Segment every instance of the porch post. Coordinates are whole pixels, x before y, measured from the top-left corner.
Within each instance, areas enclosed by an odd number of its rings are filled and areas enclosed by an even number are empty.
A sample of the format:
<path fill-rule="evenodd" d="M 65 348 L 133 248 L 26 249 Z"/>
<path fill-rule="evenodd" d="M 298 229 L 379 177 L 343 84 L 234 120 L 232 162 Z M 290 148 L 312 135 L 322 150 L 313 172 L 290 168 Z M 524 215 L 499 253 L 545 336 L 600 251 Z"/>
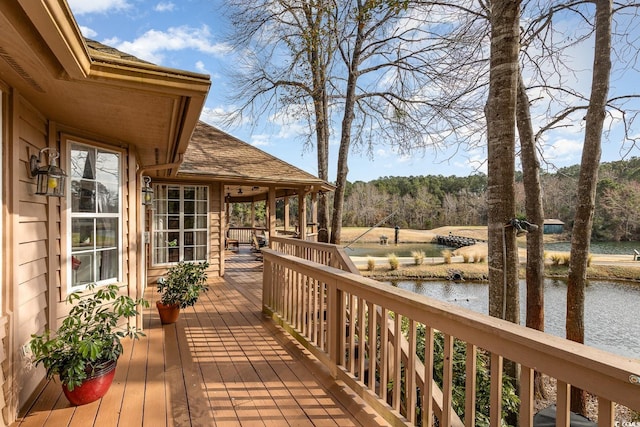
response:
<path fill-rule="evenodd" d="M 300 192 L 298 194 L 298 213 L 299 235 L 300 240 L 306 240 L 306 234 L 307 236 L 306 227 L 306 213 L 307 209 L 306 200 L 306 196 L 307 192 L 306 189 L 300 189 Z"/>
<path fill-rule="evenodd" d="M 317 241 L 318 225 L 318 192 L 313 192 L 311 198 L 311 221 L 313 224 L 312 233 L 316 236 L 314 240 Z"/>
<path fill-rule="evenodd" d="M 289 196 L 285 196 L 284 199 L 284 230 L 287 232 L 290 227 L 290 215 L 289 211 L 290 207 L 290 201 Z"/>
<path fill-rule="evenodd" d="M 256 224 L 255 217 L 255 201 L 252 200 L 251 202 L 251 206 L 250 211 L 251 221 L 250 226 L 253 228 L 255 228 Z"/>
<path fill-rule="evenodd" d="M 270 186 L 268 196 L 268 218 L 267 225 L 268 233 L 269 237 L 275 236 L 276 224 L 276 195 L 274 187 Z"/>

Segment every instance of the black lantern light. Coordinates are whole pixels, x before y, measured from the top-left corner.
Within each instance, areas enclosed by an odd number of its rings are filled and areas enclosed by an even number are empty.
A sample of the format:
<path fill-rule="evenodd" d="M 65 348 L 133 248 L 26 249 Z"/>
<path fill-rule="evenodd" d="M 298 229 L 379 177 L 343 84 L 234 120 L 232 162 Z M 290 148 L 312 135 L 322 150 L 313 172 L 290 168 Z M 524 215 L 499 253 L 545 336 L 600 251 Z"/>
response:
<path fill-rule="evenodd" d="M 153 204 L 153 196 L 154 192 L 150 185 L 152 179 L 148 176 L 143 176 L 144 184 L 142 188 L 142 204 L 146 206 L 149 206 Z"/>
<path fill-rule="evenodd" d="M 63 170 L 56 165 L 56 159 L 59 158 L 59 153 L 53 148 L 46 147 L 40 150 L 37 156 L 32 154 L 30 157 L 30 168 L 31 176 L 37 178 L 36 186 L 36 190 L 35 194 L 58 197 L 64 197 L 65 193 L 65 184 L 67 175 Z M 42 162 L 42 155 L 44 151 L 48 151 L 49 161 L 49 165 L 45 166 L 39 166 Z"/>

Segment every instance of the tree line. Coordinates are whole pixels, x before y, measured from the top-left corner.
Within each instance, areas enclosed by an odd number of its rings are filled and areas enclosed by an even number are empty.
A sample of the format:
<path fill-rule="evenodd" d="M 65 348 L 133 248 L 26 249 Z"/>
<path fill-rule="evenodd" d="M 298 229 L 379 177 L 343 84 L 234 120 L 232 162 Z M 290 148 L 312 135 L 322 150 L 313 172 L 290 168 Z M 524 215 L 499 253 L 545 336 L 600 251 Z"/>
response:
<path fill-rule="evenodd" d="M 386 176 L 368 182 L 358 181 L 348 183 L 346 188 L 343 227 L 370 227 L 392 214 L 386 225 L 415 229 L 430 229 L 449 225 L 470 226 L 487 224 L 487 176 L 482 173 L 464 177 L 435 175 L 417 176 Z M 592 235 L 594 240 L 617 241 L 640 241 L 640 160 L 637 156 L 626 160 L 603 163 L 600 167 L 596 198 L 596 206 Z M 579 164 L 548 173 L 541 173 L 542 194 L 546 218 L 561 219 L 566 225 L 566 231 L 571 229 L 575 212 Z M 522 173 L 516 173 L 516 202 L 518 217 L 525 218 L 525 197 Z"/>

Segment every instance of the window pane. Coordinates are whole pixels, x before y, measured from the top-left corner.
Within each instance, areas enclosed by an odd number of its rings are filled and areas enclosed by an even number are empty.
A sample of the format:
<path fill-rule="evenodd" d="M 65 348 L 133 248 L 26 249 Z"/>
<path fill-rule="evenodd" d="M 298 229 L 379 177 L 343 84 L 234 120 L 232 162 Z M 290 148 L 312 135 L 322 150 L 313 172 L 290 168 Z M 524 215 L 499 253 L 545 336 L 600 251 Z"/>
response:
<path fill-rule="evenodd" d="M 112 250 L 100 251 L 97 254 L 98 280 L 117 279 L 118 275 L 118 252 L 116 248 Z"/>
<path fill-rule="evenodd" d="M 119 247 L 118 228 L 118 218 L 99 218 L 96 222 L 96 248 Z"/>
<path fill-rule="evenodd" d="M 180 202 L 179 200 L 177 201 L 169 201 L 167 207 L 167 209 L 168 213 L 175 214 L 181 213 L 180 212 Z"/>
<path fill-rule="evenodd" d="M 194 248 L 196 249 L 196 253 L 195 256 L 196 260 L 206 260 L 207 258 L 207 256 L 206 247 L 199 247 L 201 246 Z"/>
<path fill-rule="evenodd" d="M 179 254 L 179 248 L 171 247 L 168 250 L 168 262 L 176 263 L 180 261 Z"/>
<path fill-rule="evenodd" d="M 183 213 L 187 214 L 191 214 L 195 213 L 195 202 L 193 201 L 186 201 L 184 202 Z"/>
<path fill-rule="evenodd" d="M 98 207 L 97 211 L 100 213 L 117 213 L 119 210 L 119 187 L 117 183 L 108 183 L 104 184 L 98 180 L 97 186 L 98 190 L 98 194 L 97 201 Z"/>
<path fill-rule="evenodd" d="M 119 171 L 119 154 L 99 151 L 97 152 L 96 167 L 96 180 L 103 183 L 109 182 L 118 184 L 120 182 Z"/>
<path fill-rule="evenodd" d="M 207 232 L 204 231 L 194 232 L 195 236 L 195 244 L 198 245 L 207 245 Z"/>
<path fill-rule="evenodd" d="M 82 146 L 76 144 L 72 144 L 71 157 L 70 155 L 71 165 L 71 171 L 70 173 L 72 178 L 84 178 L 93 180 L 95 177 L 95 150 L 91 148 Z"/>
<path fill-rule="evenodd" d="M 71 226 L 72 238 L 72 251 L 76 251 L 93 247 L 94 237 L 94 223 L 93 219 L 79 218 L 73 218 Z"/>
<path fill-rule="evenodd" d="M 194 228 L 207 228 L 207 217 L 204 215 L 198 215 L 196 218 L 196 224 Z"/>
<path fill-rule="evenodd" d="M 202 214 L 206 214 L 207 212 L 207 202 L 205 201 L 203 202 L 196 202 L 196 205 L 197 213 Z"/>
<path fill-rule="evenodd" d="M 196 200 L 204 200 L 204 201 L 208 200 L 208 188 L 206 187 L 198 187 L 196 193 L 196 197 L 195 195 Z"/>
<path fill-rule="evenodd" d="M 72 255 L 72 286 L 80 286 L 95 282 L 93 260 L 93 253 L 83 253 L 79 254 Z"/>
<path fill-rule="evenodd" d="M 96 192 L 95 185 L 96 185 L 95 181 L 79 180 L 81 181 L 72 180 L 71 184 L 72 212 L 86 212 L 91 213 L 95 212 L 95 196 Z"/>
<path fill-rule="evenodd" d="M 184 229 L 193 229 L 195 225 L 195 220 L 194 216 L 190 215 L 185 215 L 184 218 Z"/>
<path fill-rule="evenodd" d="M 180 198 L 180 189 L 179 187 L 171 186 L 168 188 L 167 198 L 170 199 L 179 200 Z"/>
<path fill-rule="evenodd" d="M 194 233 L 192 232 L 184 232 L 184 245 L 193 245 L 194 243 Z"/>
<path fill-rule="evenodd" d="M 194 200 L 195 196 L 195 188 L 193 187 L 185 187 L 184 192 L 184 199 L 187 200 Z"/>
<path fill-rule="evenodd" d="M 180 218 L 181 217 L 172 215 L 168 217 L 168 222 L 167 229 L 173 230 L 177 230 L 180 229 Z"/>
<path fill-rule="evenodd" d="M 184 261 L 194 261 L 195 259 L 194 255 L 195 255 L 194 249 L 191 247 L 185 247 L 184 252 Z"/>

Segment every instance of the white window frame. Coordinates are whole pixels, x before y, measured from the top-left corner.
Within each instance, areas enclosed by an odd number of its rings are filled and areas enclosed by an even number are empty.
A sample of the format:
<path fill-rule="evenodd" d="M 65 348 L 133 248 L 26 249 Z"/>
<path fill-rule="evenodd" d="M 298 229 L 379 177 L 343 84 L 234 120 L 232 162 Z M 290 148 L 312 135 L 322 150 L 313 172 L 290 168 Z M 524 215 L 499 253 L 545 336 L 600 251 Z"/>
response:
<path fill-rule="evenodd" d="M 123 238 L 123 223 L 122 219 L 124 208 L 123 184 L 125 175 L 125 169 L 124 165 L 125 153 L 119 150 L 108 149 L 102 146 L 70 139 L 66 143 L 68 180 L 67 203 L 67 247 L 68 260 L 67 267 L 67 286 L 68 292 L 76 292 L 84 289 L 90 284 L 94 283 L 99 286 L 122 282 L 123 272 L 123 253 L 126 243 Z M 113 212 L 99 212 L 99 204 L 94 195 L 95 212 L 74 212 L 74 196 L 71 189 L 75 181 L 96 182 L 96 189 L 98 184 L 111 184 L 113 188 L 117 188 L 117 209 Z M 101 153 L 118 156 L 117 160 L 118 176 L 116 181 L 101 180 L 97 171 L 93 177 L 82 177 L 74 176 L 72 153 L 76 149 L 82 149 L 93 150 L 96 154 Z M 115 265 L 116 272 L 105 279 L 98 279 L 100 272 L 97 261 L 108 253 L 115 254 L 116 258 Z M 93 224 L 90 230 L 94 241 L 89 237 L 85 248 L 79 248 L 80 234 L 74 230 L 74 220 L 82 221 L 93 220 Z M 103 240 L 112 235 L 116 243 L 112 245 L 104 245 L 100 246 L 98 225 L 101 219 L 106 220 L 115 220 L 115 230 L 103 235 Z M 91 267 L 90 276 L 91 280 L 84 280 L 76 278 L 78 274 L 86 274 L 87 270 L 79 270 L 82 266 L 75 263 L 79 260 L 89 262 Z M 78 280 L 83 283 L 76 284 Z"/>
<path fill-rule="evenodd" d="M 167 266 L 174 265 L 180 262 L 195 262 L 208 261 L 210 254 L 210 235 L 209 218 L 210 189 L 208 185 L 159 183 L 154 185 L 154 198 L 151 223 L 151 266 Z M 193 201 L 184 197 L 186 189 L 193 189 L 195 195 L 193 217 L 194 215 L 193 227 L 185 228 L 185 218 L 191 214 L 184 211 L 185 201 Z M 179 197 L 169 198 L 169 190 L 174 192 L 179 190 Z M 185 249 L 192 250 L 193 257 L 185 259 Z M 204 234 L 204 241 L 196 239 L 198 234 Z M 198 248 L 203 249 L 203 257 L 198 257 Z M 173 218 L 174 226 L 169 225 L 169 216 Z M 204 199 L 198 198 L 198 194 L 204 195 Z M 189 234 L 192 242 L 187 244 Z M 178 207 L 178 212 L 169 210 Z"/>

